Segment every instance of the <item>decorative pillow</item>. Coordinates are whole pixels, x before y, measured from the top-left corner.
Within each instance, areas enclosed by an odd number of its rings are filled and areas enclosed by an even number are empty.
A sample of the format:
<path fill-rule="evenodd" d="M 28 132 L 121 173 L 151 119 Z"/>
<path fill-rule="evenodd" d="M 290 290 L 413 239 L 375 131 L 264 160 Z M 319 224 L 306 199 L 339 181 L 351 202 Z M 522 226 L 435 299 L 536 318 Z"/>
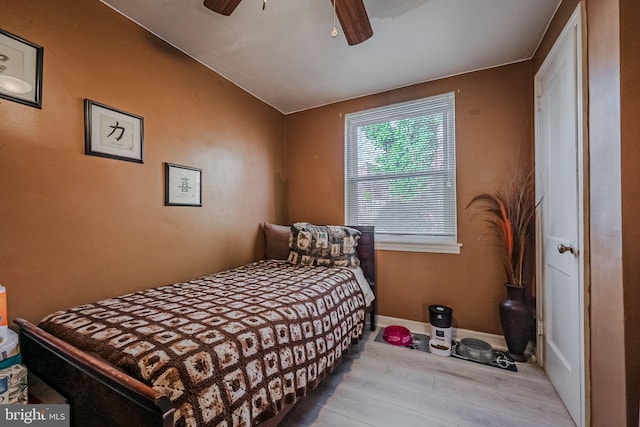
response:
<path fill-rule="evenodd" d="M 319 226 L 304 222 L 294 224 L 291 228 L 288 260 L 291 264 L 298 265 L 355 267 L 360 265 L 356 249 L 361 232 L 353 228 L 342 226 Z"/>
<path fill-rule="evenodd" d="M 265 241 L 265 259 L 269 259 L 286 260 L 289 255 L 289 239 L 292 227 L 267 223 L 263 223 L 263 229 Z"/>

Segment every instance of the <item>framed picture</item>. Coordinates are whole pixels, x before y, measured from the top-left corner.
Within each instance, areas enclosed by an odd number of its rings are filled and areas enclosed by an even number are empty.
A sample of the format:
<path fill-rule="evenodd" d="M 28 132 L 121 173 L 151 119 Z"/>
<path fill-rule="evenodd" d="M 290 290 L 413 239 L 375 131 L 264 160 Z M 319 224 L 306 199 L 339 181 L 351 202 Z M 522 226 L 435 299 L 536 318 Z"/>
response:
<path fill-rule="evenodd" d="M 42 98 L 43 48 L 8 32 L 0 29 L 0 98 L 20 103 L 37 108 L 41 108 Z"/>
<path fill-rule="evenodd" d="M 165 163 L 165 206 L 202 206 L 202 190 L 201 186 L 202 170 L 196 168 L 169 163 Z"/>
<path fill-rule="evenodd" d="M 140 163 L 143 163 L 143 118 L 133 114 L 124 112 L 90 100 L 86 98 L 84 102 L 85 116 L 85 154 Z"/>

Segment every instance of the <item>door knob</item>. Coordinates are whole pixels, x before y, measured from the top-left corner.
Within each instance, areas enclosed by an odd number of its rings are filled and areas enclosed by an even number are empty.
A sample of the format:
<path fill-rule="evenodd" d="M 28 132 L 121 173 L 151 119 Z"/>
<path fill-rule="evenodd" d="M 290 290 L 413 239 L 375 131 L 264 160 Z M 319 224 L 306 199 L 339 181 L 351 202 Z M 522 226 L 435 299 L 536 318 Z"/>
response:
<path fill-rule="evenodd" d="M 566 252 L 570 252 L 570 253 L 575 255 L 575 253 L 576 253 L 572 245 L 567 246 L 563 244 L 559 244 L 558 248 L 558 252 L 561 254 L 563 254 Z"/>

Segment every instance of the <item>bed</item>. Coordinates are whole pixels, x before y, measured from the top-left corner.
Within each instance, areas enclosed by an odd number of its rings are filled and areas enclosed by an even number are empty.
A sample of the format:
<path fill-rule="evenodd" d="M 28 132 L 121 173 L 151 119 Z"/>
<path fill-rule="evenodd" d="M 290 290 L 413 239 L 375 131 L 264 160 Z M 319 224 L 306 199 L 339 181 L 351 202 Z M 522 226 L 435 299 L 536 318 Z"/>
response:
<path fill-rule="evenodd" d="M 335 227 L 334 231 L 358 233 L 353 254 L 336 253 L 335 263 L 307 256 L 306 245 L 323 246 L 327 228 L 300 223 L 291 228 L 290 240 L 303 243 L 290 249 L 287 260 L 270 258 L 185 282 L 141 291 L 53 313 L 37 326 L 23 319 L 16 319 L 20 332 L 22 357 L 29 370 L 65 397 L 71 405 L 72 426 L 276 425 L 297 400 L 311 390 L 338 365 L 342 356 L 363 332 L 368 309 L 371 329 L 375 328 L 375 306 L 366 285 L 375 290 L 374 227 Z M 304 234 L 311 228 L 313 239 Z"/>

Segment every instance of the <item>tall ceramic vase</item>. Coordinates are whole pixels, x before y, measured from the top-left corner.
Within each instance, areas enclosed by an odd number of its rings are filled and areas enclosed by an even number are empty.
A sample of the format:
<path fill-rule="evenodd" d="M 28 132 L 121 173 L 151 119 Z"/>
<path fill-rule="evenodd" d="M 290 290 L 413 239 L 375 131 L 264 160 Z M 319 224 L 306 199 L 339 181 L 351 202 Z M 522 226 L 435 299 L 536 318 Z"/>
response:
<path fill-rule="evenodd" d="M 507 283 L 505 284 L 507 292 L 506 298 L 499 304 L 499 315 L 504 336 L 508 349 L 508 356 L 517 361 L 523 362 L 527 361 L 527 357 L 524 353 L 529 340 L 532 327 L 533 317 L 531 309 L 525 299 L 525 293 L 526 287 L 521 287 L 513 286 Z"/>

